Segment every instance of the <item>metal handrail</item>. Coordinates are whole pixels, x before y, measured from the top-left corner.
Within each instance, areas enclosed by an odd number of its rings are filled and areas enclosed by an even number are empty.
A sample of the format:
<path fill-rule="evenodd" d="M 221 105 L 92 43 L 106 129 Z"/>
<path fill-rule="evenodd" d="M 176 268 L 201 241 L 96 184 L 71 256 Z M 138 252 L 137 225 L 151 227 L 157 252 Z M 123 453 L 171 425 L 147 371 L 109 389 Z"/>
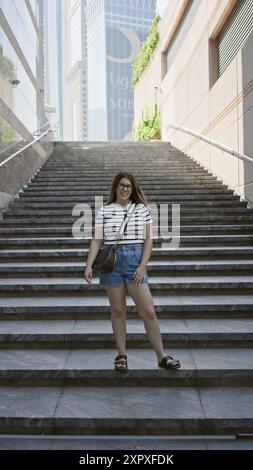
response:
<path fill-rule="evenodd" d="M 7 147 L 6 147 L 0 151 L 0 155 L 2 153 L 4 153 L 8 150 L 17 145 L 23 141 L 25 142 L 25 140 L 23 138 L 18 141 L 12 144 Z M 50 124 L 48 120 L 44 125 L 32 132 L 31 135 L 33 136 L 39 131 L 43 129 L 46 125 Z"/>
<path fill-rule="evenodd" d="M 244 160 L 249 160 L 247 161 L 253 162 L 253 158 L 252 158 L 247 155 L 238 152 L 229 147 L 214 140 L 206 137 L 189 129 L 185 128 L 184 127 L 171 124 L 168 124 L 166 129 L 171 128 L 176 129 L 196 137 L 200 140 L 201 140 L 210 144 L 220 149 L 225 151 L 230 154 Z"/>
<path fill-rule="evenodd" d="M 31 146 L 36 142 L 46 135 L 48 132 L 52 130 L 51 127 L 50 122 L 49 124 L 49 128 L 42 134 L 38 137 L 34 139 L 31 143 L 28 144 L 24 147 L 18 151 L 13 154 L 5 160 L 4 161 L 0 163 L 0 168 L 6 164 L 6 163 L 14 158 L 25 150 Z"/>

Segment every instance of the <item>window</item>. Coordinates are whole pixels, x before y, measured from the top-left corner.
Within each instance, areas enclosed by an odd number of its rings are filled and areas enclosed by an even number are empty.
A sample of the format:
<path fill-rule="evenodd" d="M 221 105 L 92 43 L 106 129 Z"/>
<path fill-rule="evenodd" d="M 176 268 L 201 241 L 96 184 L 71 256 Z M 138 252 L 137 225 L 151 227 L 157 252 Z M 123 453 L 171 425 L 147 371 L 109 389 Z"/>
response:
<path fill-rule="evenodd" d="M 238 0 L 229 17 L 219 34 L 216 41 L 217 53 L 217 78 L 219 78 L 234 58 L 243 45 L 243 44 L 253 30 L 253 13 L 252 0 Z"/>
<path fill-rule="evenodd" d="M 198 9 L 200 5 L 201 0 L 189 0 L 189 1 L 180 20 L 176 30 L 165 54 L 167 62 L 166 71 L 167 72 L 171 66 L 185 39 L 189 30 L 190 30 Z"/>

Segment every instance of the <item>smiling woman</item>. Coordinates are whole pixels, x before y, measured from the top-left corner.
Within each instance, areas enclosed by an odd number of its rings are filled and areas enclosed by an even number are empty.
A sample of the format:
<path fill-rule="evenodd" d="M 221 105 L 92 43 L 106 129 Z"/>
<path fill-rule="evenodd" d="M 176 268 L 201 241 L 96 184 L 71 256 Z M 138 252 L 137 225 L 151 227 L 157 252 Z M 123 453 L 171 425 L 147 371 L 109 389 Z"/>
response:
<path fill-rule="evenodd" d="M 92 266 L 104 239 L 105 245 L 114 245 L 124 219 L 128 220 L 124 232 L 115 248 L 116 260 L 112 272 L 100 274 L 100 282 L 105 288 L 109 299 L 111 310 L 111 321 L 118 352 L 114 362 L 116 370 L 128 370 L 126 351 L 126 293 L 131 296 L 144 323 L 147 335 L 156 353 L 159 366 L 166 369 L 176 369 L 182 366 L 178 360 L 165 355 L 159 326 L 151 293 L 149 288 L 146 267 L 152 252 L 152 220 L 146 199 L 142 190 L 132 174 L 121 172 L 116 175 L 113 181 L 108 202 L 98 212 L 95 223 L 95 230 L 86 263 L 85 278 L 89 284 L 92 280 Z M 131 218 L 128 216 L 131 209 Z"/>

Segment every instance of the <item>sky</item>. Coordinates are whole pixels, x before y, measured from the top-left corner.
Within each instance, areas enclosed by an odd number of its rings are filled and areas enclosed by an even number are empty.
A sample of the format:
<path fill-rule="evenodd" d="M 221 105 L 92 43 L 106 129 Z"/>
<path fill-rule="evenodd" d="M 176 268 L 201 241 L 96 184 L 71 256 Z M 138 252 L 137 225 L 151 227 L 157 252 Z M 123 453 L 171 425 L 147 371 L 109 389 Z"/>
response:
<path fill-rule="evenodd" d="M 167 5 L 169 0 L 157 0 L 157 11 L 160 15 L 161 17 Z"/>

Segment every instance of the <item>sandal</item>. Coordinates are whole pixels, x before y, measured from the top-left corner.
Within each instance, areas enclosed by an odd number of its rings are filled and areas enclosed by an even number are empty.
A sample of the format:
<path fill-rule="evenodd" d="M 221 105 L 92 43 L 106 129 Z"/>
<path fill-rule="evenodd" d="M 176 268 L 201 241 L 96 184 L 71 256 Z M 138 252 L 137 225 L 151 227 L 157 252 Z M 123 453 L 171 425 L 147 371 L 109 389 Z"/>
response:
<path fill-rule="evenodd" d="M 128 368 L 127 360 L 127 356 L 124 354 L 120 354 L 115 357 L 114 365 L 115 363 L 115 369 L 118 370 L 127 370 Z"/>
<path fill-rule="evenodd" d="M 177 369 L 181 367 L 181 364 L 179 360 L 174 358 L 170 356 L 166 356 L 158 363 L 159 367 L 166 369 Z"/>

